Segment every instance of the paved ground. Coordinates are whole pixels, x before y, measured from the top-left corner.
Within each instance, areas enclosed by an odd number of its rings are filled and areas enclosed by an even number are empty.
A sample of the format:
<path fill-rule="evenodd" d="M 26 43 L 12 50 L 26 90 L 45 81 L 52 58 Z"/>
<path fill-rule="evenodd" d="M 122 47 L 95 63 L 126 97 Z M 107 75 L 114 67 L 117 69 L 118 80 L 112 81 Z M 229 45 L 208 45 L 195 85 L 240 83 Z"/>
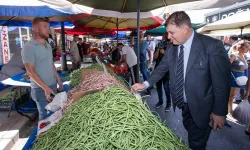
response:
<path fill-rule="evenodd" d="M 249 150 L 250 148 L 250 139 L 246 136 L 244 131 L 246 127 L 237 123 L 233 120 L 230 119 L 229 122 L 231 122 L 232 126 L 232 128 L 228 128 L 226 127 L 216 132 L 212 132 L 212 133 L 209 139 L 207 147 L 207 150 Z M 151 110 L 156 112 L 159 114 L 162 121 L 165 121 L 165 123 L 168 127 L 172 128 L 177 135 L 178 136 L 183 139 L 185 143 L 189 143 L 187 141 L 187 133 L 183 126 L 182 121 L 181 112 L 179 109 L 174 113 L 172 108 L 170 112 L 165 112 L 164 110 L 165 106 L 158 109 L 154 108 L 154 105 L 158 102 L 158 98 L 157 93 L 155 88 L 154 90 L 153 88 L 151 97 L 146 98 L 148 104 Z"/>

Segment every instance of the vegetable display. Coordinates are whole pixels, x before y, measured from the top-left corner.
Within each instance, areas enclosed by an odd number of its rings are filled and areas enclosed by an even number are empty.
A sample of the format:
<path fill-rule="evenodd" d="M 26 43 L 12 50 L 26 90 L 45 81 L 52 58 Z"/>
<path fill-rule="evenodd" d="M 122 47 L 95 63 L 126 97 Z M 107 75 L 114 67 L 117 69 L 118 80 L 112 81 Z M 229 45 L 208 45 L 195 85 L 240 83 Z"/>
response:
<path fill-rule="evenodd" d="M 80 149 L 110 150 L 184 150 L 188 149 L 177 136 L 158 119 L 149 110 L 145 109 L 145 105 L 140 102 L 127 91 L 119 87 L 112 87 L 96 93 L 87 95 L 80 100 L 74 103 L 72 107 L 68 110 L 58 124 L 54 126 L 42 135 L 38 137 L 38 139 L 33 148 L 35 150 L 67 150 Z"/>
<path fill-rule="evenodd" d="M 126 87 L 121 84 L 117 79 L 109 74 L 102 71 L 94 70 L 89 70 L 85 69 L 87 70 L 83 70 L 81 75 L 82 77 L 82 82 L 80 82 L 80 84 L 68 92 L 68 98 L 67 105 L 64 109 L 65 112 L 72 104 L 72 103 L 76 101 L 75 95 L 73 95 L 80 92 L 82 93 L 80 97 L 80 98 L 85 95 L 83 94 L 86 93 L 93 91 L 100 91 L 106 88 L 114 86 L 118 86 L 123 88 L 126 89 Z"/>
<path fill-rule="evenodd" d="M 97 64 L 92 64 L 92 65 L 85 68 L 81 68 L 72 72 L 69 77 L 70 83 L 69 85 L 72 87 L 75 87 L 80 83 L 81 79 L 81 72 L 86 69 L 90 69 L 103 70 L 102 66 L 101 66 Z M 111 75 L 116 77 L 116 75 L 111 69 L 107 68 L 108 73 L 111 74 Z"/>

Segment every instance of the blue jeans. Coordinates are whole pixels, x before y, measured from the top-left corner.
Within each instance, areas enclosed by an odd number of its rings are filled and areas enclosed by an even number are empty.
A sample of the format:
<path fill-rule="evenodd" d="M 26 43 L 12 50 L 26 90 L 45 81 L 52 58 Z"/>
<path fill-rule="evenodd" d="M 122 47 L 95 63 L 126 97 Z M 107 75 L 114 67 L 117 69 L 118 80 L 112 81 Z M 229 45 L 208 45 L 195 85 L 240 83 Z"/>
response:
<path fill-rule="evenodd" d="M 162 85 L 165 92 L 166 98 L 166 102 L 167 104 L 171 104 L 170 91 L 169 83 L 169 79 L 163 78 L 156 83 L 158 96 L 159 100 L 159 103 L 163 104 L 163 94 Z"/>
<path fill-rule="evenodd" d="M 44 90 L 41 88 L 31 88 L 31 94 L 32 98 L 36 103 L 39 114 L 39 120 L 40 120 L 46 117 L 47 116 L 47 112 L 45 108 L 45 107 L 48 103 L 47 99 L 46 98 Z M 55 94 L 57 91 L 57 84 L 51 86 L 49 86 L 54 92 Z"/>
<path fill-rule="evenodd" d="M 145 82 L 148 78 L 150 74 L 150 72 L 148 70 L 146 61 L 142 61 L 144 62 L 140 62 L 140 71 L 143 77 L 143 79 Z"/>

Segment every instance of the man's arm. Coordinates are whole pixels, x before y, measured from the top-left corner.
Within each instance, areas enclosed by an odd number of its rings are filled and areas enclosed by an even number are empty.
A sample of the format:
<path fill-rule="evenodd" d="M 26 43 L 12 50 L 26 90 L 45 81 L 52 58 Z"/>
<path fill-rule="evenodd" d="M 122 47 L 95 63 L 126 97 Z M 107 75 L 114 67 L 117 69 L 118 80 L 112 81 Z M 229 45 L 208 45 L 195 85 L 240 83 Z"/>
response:
<path fill-rule="evenodd" d="M 209 58 L 210 71 L 213 89 L 214 95 L 214 105 L 213 112 L 215 115 L 222 116 L 226 116 L 228 112 L 228 104 L 231 86 L 231 74 L 229 58 L 228 57 L 221 41 L 218 41 L 215 45 L 213 49 L 211 51 Z"/>
<path fill-rule="evenodd" d="M 35 64 L 33 63 L 24 63 L 26 70 L 31 79 L 44 90 L 47 88 L 49 87 L 44 83 L 36 72 L 35 69 Z"/>
<path fill-rule="evenodd" d="M 160 63 L 153 72 L 152 74 L 147 81 L 145 81 L 142 83 L 137 83 L 132 86 L 132 89 L 138 91 L 142 91 L 158 82 L 159 80 L 163 78 L 163 77 L 169 70 L 168 57 L 170 57 L 170 52 L 171 52 L 173 48 L 172 44 L 169 48 L 169 50 L 165 51 L 164 57 L 162 59 Z"/>
<path fill-rule="evenodd" d="M 152 74 L 147 81 L 149 85 L 153 85 L 159 81 L 169 70 L 169 67 L 168 60 L 173 49 L 173 45 L 171 45 L 169 46 L 167 51 L 165 51 L 165 53 L 160 63 L 153 72 Z"/>

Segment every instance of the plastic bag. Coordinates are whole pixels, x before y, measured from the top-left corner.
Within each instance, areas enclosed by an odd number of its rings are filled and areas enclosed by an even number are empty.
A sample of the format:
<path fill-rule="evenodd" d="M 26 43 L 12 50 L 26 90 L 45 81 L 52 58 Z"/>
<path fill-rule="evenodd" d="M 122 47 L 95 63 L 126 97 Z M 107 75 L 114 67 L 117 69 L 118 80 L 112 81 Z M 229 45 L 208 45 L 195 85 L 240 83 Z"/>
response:
<path fill-rule="evenodd" d="M 67 99 L 67 95 L 66 92 L 62 92 L 60 93 L 55 95 L 55 97 L 54 97 L 52 102 L 47 105 L 46 105 L 45 109 L 52 112 L 55 112 L 61 108 L 63 108 L 66 104 Z"/>
<path fill-rule="evenodd" d="M 233 117 L 239 121 L 240 122 L 248 125 L 250 122 L 250 104 L 247 100 L 243 100 L 235 109 L 233 112 Z"/>

